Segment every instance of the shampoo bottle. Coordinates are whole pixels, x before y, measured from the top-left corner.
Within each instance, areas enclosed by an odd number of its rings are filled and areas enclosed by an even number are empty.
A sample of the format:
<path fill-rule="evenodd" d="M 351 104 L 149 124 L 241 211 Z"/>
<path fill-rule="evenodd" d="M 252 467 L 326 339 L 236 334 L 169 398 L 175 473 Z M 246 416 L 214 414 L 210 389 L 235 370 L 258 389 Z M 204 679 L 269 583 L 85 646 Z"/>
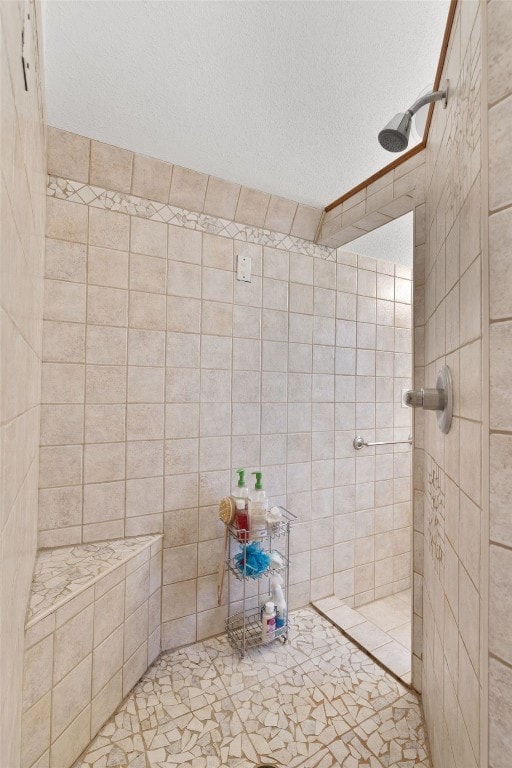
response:
<path fill-rule="evenodd" d="M 267 516 L 267 530 L 269 536 L 275 536 L 279 535 L 281 529 L 281 525 L 282 513 L 279 507 L 274 506 L 270 510 Z"/>
<path fill-rule="evenodd" d="M 276 627 L 276 612 L 274 604 L 268 601 L 265 605 L 262 617 L 262 641 L 265 643 L 273 640 Z"/>
<path fill-rule="evenodd" d="M 278 574 L 274 574 L 271 579 L 270 584 L 272 592 L 272 598 L 277 612 L 276 619 L 276 629 L 280 629 L 286 626 L 287 622 L 287 608 L 282 587 L 283 585 L 283 578 Z"/>
<path fill-rule="evenodd" d="M 247 542 L 249 535 L 249 518 L 245 503 L 243 499 L 237 498 L 235 503 L 236 505 L 234 525 L 237 530 L 237 534 L 236 535 L 239 542 Z"/>
<path fill-rule="evenodd" d="M 255 488 L 251 493 L 249 497 L 249 521 L 251 533 L 250 538 L 256 540 L 265 536 L 267 532 L 267 525 L 266 521 L 268 505 L 267 497 L 262 485 L 262 472 L 253 472 L 252 474 L 256 476 Z"/>
<path fill-rule="evenodd" d="M 237 535 L 238 540 L 244 542 L 248 540 L 250 524 L 249 525 L 248 504 L 249 490 L 245 483 L 245 469 L 236 470 L 239 477 L 237 485 L 232 491 L 232 495 L 235 500 L 235 515 L 234 526 L 240 531 Z"/>

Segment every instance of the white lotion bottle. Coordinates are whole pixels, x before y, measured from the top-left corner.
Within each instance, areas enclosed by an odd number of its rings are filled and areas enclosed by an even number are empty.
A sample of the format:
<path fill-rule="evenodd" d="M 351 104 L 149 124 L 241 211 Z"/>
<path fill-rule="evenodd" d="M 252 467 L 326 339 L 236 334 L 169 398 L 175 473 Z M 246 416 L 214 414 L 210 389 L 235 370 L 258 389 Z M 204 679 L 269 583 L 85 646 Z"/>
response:
<path fill-rule="evenodd" d="M 263 643 L 267 643 L 273 640 L 274 638 L 276 626 L 276 610 L 274 605 L 271 601 L 265 603 L 264 610 L 262 616 L 262 639 Z"/>
<path fill-rule="evenodd" d="M 281 527 L 282 513 L 279 507 L 274 506 L 269 510 L 267 517 L 267 530 L 269 536 L 275 536 L 279 535 Z"/>
<path fill-rule="evenodd" d="M 274 574 L 271 579 L 270 584 L 272 592 L 272 598 L 274 602 L 276 610 L 276 629 L 278 630 L 284 628 L 287 624 L 287 607 L 283 591 L 283 578 L 278 574 Z"/>

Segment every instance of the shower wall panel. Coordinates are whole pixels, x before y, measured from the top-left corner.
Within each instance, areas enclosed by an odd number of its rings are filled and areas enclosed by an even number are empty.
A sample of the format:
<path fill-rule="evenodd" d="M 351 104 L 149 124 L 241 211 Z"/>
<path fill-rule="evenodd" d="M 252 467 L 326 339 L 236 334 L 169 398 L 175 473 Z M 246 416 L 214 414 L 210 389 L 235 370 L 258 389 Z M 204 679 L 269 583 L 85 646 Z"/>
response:
<path fill-rule="evenodd" d="M 512 402 L 510 384 L 510 373 L 512 369 L 512 279 L 510 248 L 512 237 L 512 190 L 510 174 L 506 170 L 510 162 L 512 126 L 512 16 L 508 2 L 492 0 L 487 9 L 487 96 L 489 144 L 489 251 L 490 361 L 489 371 L 490 387 L 490 469 L 489 530 L 490 534 L 489 637 L 489 763 L 495 768 L 505 768 L 512 760 L 512 738 L 509 725 L 512 718 L 512 649 L 510 641 L 510 629 L 512 625 L 512 597 L 510 587 L 512 568 L 512 518 L 510 512 L 510 500 L 512 496 Z"/>
<path fill-rule="evenodd" d="M 41 426 L 40 546 L 52 546 L 164 531 L 162 621 L 164 647 L 176 646 L 222 631 L 227 608 L 216 604 L 216 580 L 224 536 L 216 504 L 233 486 L 235 468 L 261 469 L 270 499 L 286 505 L 300 517 L 292 535 L 291 607 L 333 593 L 335 579 L 356 585 L 359 600 L 409 584 L 409 449 L 386 450 L 376 457 L 367 449 L 356 459 L 352 443 L 357 426 L 368 439 L 409 437 L 409 412 L 399 407 L 400 387 L 410 385 L 410 270 L 346 253 L 337 265 L 335 251 L 312 243 L 320 212 L 288 201 L 267 200 L 272 230 L 205 213 L 208 177 L 50 128 L 42 421 Z M 215 180 L 216 205 L 239 211 L 234 185 Z M 236 281 L 237 255 L 252 257 L 252 281 Z M 120 168 L 130 177 L 132 194 L 115 190 Z M 141 168 L 151 165 L 143 189 L 137 181 Z M 234 216 L 246 222 L 249 211 Z M 380 565 L 372 565 L 376 547 Z"/>
<path fill-rule="evenodd" d="M 19 768 L 20 755 L 24 627 L 36 550 L 39 427 L 40 415 L 41 348 L 46 164 L 43 84 L 41 78 L 39 4 L 10 2 L 0 4 L 1 142 L 0 343 L 0 439 L 1 473 L 0 560 L 1 568 L 0 611 L 1 763 L 10 768 Z M 23 23 L 30 56 L 27 91 L 21 64 L 21 43 Z"/>
<path fill-rule="evenodd" d="M 427 147 L 427 190 L 425 206 L 416 215 L 415 289 L 416 324 L 415 363 L 416 386 L 434 387 L 439 368 L 446 363 L 454 376 L 454 418 L 448 435 L 440 433 L 434 413 L 416 414 L 415 493 L 414 656 L 413 683 L 421 687 L 434 768 L 484 768 L 487 764 L 487 660 L 486 655 L 488 500 L 488 439 L 483 439 L 487 418 L 485 377 L 488 367 L 485 295 L 488 271 L 488 253 L 481 212 L 487 207 L 486 172 L 482 173 L 482 160 L 486 152 L 486 134 L 482 122 L 482 59 L 484 52 L 486 3 L 458 2 L 443 75 L 451 81 L 447 110 L 435 109 Z"/>
<path fill-rule="evenodd" d="M 335 434 L 335 483 L 333 548 L 334 594 L 354 607 L 411 587 L 411 528 L 412 524 L 411 447 L 407 442 L 411 433 L 411 411 L 401 405 L 402 390 L 410 388 L 412 380 L 411 268 L 338 250 L 338 276 L 336 345 Z M 388 445 L 353 450 L 354 436 L 361 436 L 368 442 L 388 442 Z"/>

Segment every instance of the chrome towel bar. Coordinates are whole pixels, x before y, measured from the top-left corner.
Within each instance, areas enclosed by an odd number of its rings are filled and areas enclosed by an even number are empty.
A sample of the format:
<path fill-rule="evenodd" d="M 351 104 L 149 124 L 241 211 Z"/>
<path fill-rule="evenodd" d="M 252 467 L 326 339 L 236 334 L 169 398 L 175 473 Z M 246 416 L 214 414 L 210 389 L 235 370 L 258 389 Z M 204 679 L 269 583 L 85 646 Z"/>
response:
<path fill-rule="evenodd" d="M 360 436 L 356 436 L 353 441 L 353 445 L 356 450 L 360 450 L 364 447 L 378 446 L 387 445 L 406 444 L 412 445 L 412 436 L 411 434 L 407 440 L 397 441 L 368 442 L 364 438 Z"/>

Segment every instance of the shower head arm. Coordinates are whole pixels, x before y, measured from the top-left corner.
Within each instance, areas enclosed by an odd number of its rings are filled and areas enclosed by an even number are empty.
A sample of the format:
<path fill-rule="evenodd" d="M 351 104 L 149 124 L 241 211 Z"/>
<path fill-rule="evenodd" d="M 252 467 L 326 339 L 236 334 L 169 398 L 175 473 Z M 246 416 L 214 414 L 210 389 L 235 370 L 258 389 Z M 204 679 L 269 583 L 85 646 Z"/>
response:
<path fill-rule="evenodd" d="M 417 99 L 411 107 L 406 112 L 412 116 L 424 106 L 432 102 L 443 100 L 445 109 L 447 104 L 448 90 L 448 84 L 447 82 L 445 90 L 435 91 L 431 91 Z"/>
<path fill-rule="evenodd" d="M 385 150 L 392 152 L 401 152 L 407 149 L 413 116 L 422 107 L 433 102 L 442 100 L 444 108 L 446 109 L 449 83 L 447 79 L 444 90 L 432 91 L 419 97 L 408 110 L 395 115 L 383 129 L 378 133 L 378 141 Z"/>

